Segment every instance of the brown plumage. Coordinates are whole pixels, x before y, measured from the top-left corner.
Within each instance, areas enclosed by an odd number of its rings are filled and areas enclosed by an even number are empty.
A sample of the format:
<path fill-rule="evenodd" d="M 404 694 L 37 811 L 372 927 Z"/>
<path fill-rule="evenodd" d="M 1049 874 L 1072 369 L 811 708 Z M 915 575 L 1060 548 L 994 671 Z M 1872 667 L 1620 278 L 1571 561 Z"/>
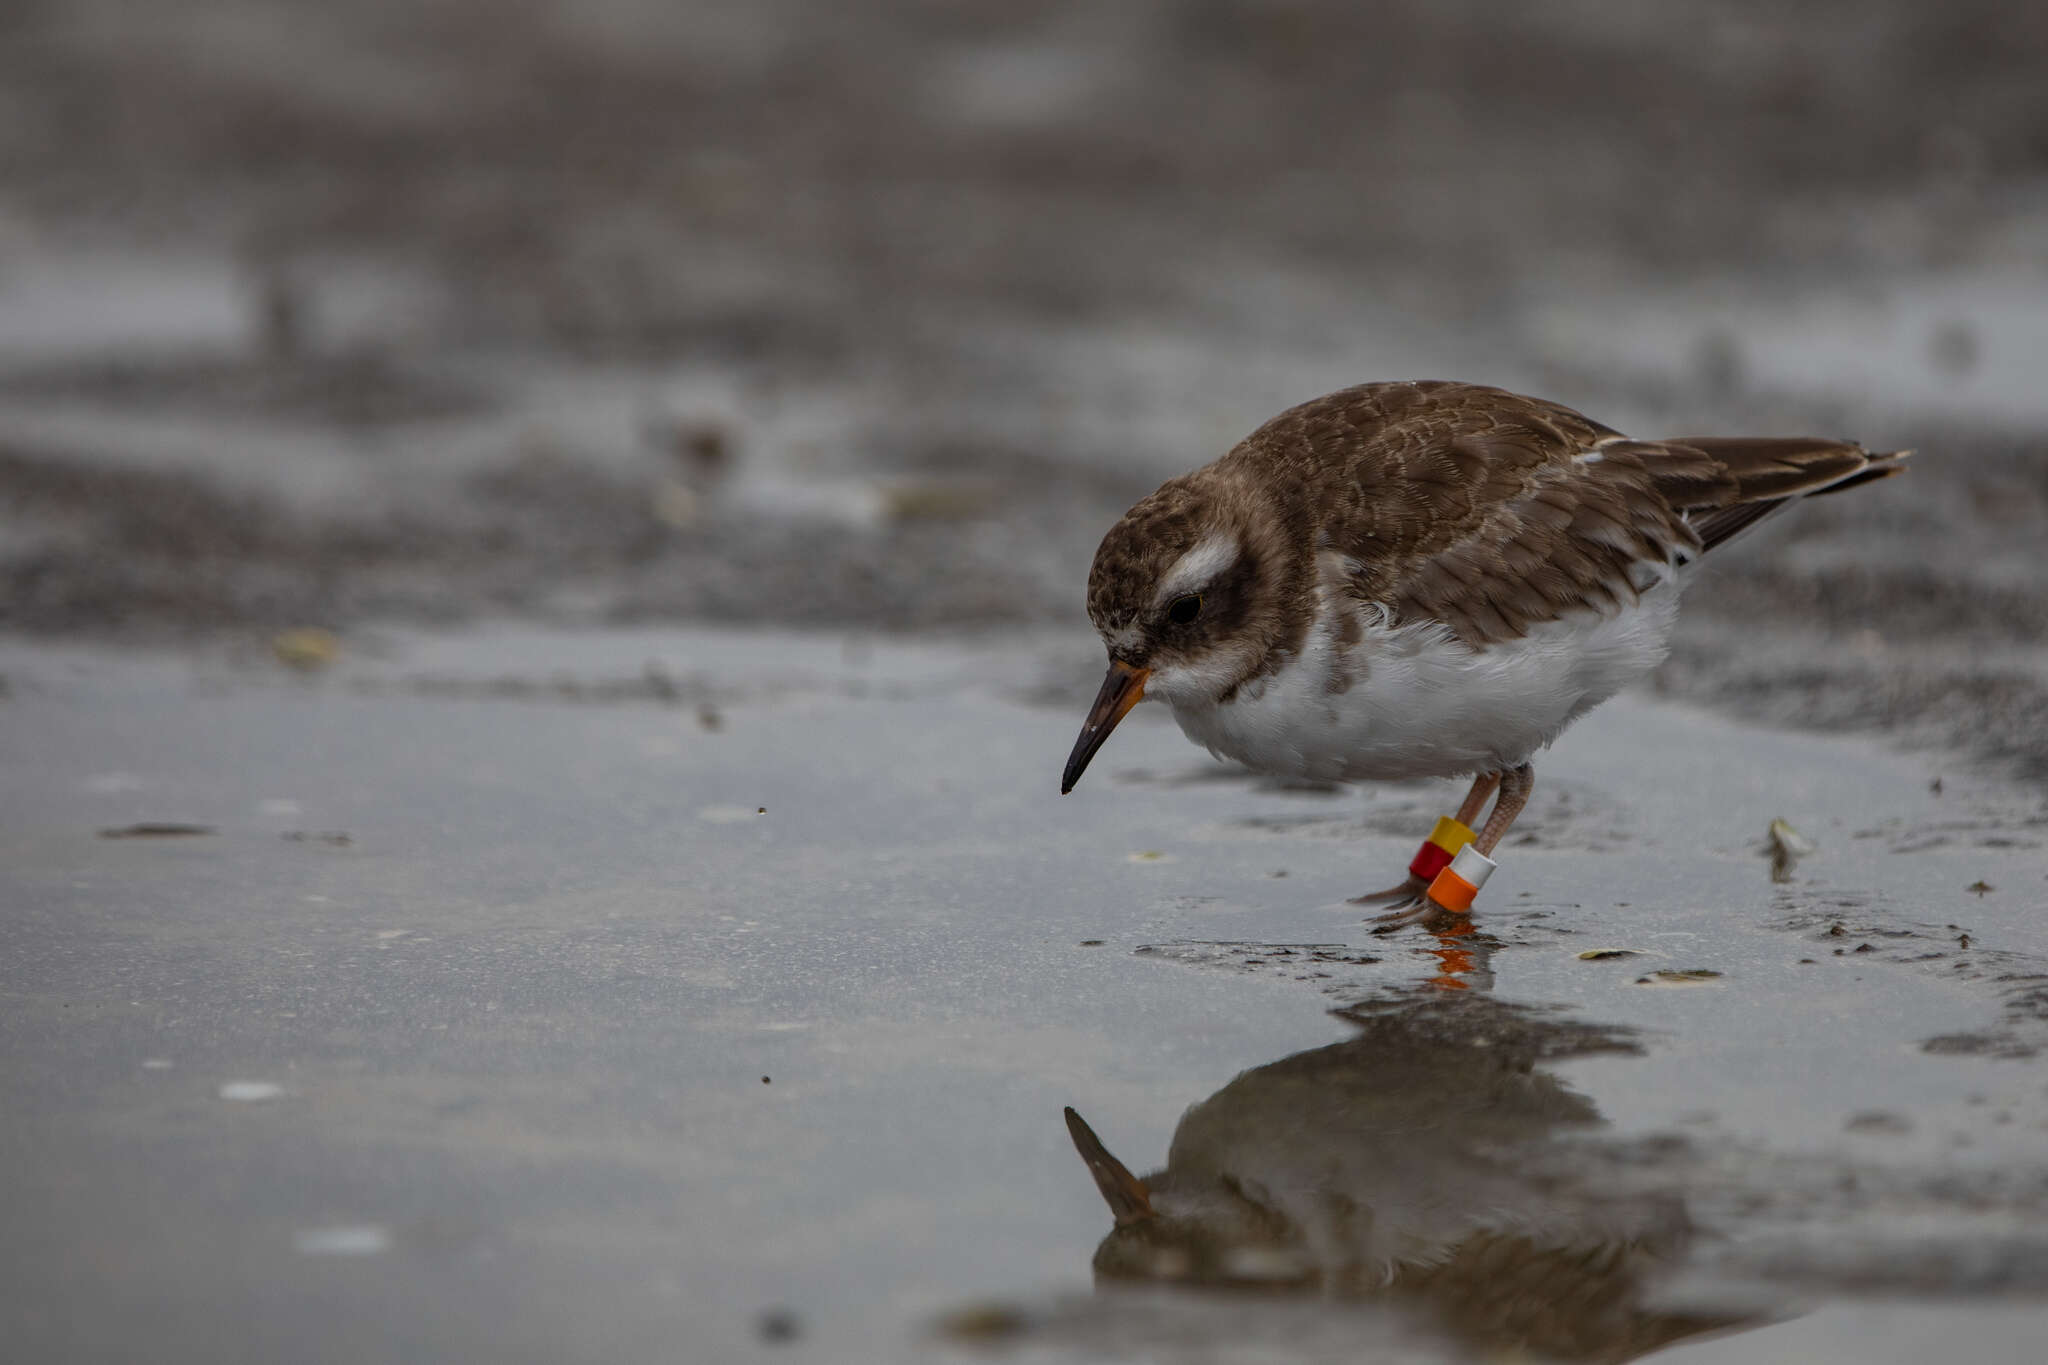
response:
<path fill-rule="evenodd" d="M 1352 588 L 1361 599 L 1391 606 L 1396 620 L 1439 619 L 1475 646 L 1512 638 L 1571 609 L 1612 605 L 1633 594 L 1631 566 L 1640 561 L 1689 560 L 1801 496 L 1896 473 L 1904 452 L 1872 454 L 1853 442 L 1805 438 L 1687 437 L 1636 441 L 1558 404 L 1489 387 L 1445 381 L 1362 384 L 1300 405 L 1262 425 L 1212 468 L 1293 490 L 1320 513 L 1304 520 L 1316 528 L 1317 548 L 1338 551 L 1358 564 Z"/>

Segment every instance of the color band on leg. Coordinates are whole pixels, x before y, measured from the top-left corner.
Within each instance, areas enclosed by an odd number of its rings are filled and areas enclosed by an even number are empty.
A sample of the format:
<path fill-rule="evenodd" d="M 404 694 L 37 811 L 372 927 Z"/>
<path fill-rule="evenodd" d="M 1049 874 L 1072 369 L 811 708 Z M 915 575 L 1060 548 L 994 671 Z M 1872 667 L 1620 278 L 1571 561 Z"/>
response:
<path fill-rule="evenodd" d="M 1444 869 L 1450 865 L 1460 850 L 1471 844 L 1476 836 L 1473 830 L 1452 817 L 1439 817 L 1429 837 L 1422 845 L 1409 867 L 1410 874 L 1428 884 Z"/>
<path fill-rule="evenodd" d="M 1461 849 L 1451 863 L 1436 874 L 1426 893 L 1429 899 L 1445 909 L 1460 913 L 1468 911 L 1480 889 L 1489 878 L 1497 864 L 1468 844 Z"/>

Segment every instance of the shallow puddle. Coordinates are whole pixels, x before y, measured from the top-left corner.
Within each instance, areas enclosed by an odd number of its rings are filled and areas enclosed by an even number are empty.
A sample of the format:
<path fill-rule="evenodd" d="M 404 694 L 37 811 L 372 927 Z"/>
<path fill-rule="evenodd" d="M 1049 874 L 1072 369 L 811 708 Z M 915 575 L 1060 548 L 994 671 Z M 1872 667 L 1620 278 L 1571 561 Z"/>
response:
<path fill-rule="evenodd" d="M 1047 1359 L 1489 1359 L 1521 1349 L 1570 1358 L 1881 1360 L 2004 1360 L 2048 1327 L 2048 869 L 2038 797 L 1867 743 L 1767 732 L 1636 698 L 1604 707 L 1539 763 L 1529 842 L 1511 846 L 1472 924 L 1375 936 L 1344 898 L 1388 881 L 1454 791 L 1419 785 L 1332 796 L 1220 773 L 1144 707 L 1073 796 L 1056 795 L 1077 713 L 1016 700 L 1073 641 L 896 645 L 732 632 L 479 633 L 391 639 L 310 679 L 236 660 L 0 645 L 11 761 L 0 772 L 0 846 L 9 888 L 0 989 L 16 1155 L 0 1178 L 16 1231 L 5 1257 L 33 1356 L 380 1358 L 897 1360 L 1024 1347 Z M 1142 1194 L 1110 1202 L 1061 1114 L 1069 1105 Z M 1814 846 L 1774 882 L 1768 831 L 1781 816 Z M 211 827 L 210 837 L 101 839 L 100 831 L 172 822 Z"/>

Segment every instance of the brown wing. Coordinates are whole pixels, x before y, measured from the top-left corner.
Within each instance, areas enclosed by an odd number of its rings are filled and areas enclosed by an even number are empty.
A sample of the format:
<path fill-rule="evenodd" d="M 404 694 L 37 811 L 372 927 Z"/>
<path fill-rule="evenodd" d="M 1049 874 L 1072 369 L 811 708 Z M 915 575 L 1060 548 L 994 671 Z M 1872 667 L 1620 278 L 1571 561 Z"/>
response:
<path fill-rule="evenodd" d="M 1519 1357 L 1526 1352 L 1557 1360 L 1629 1361 L 1690 1336 L 1760 1323 L 1760 1317 L 1654 1308 L 1647 1292 L 1664 1264 L 1653 1248 L 1619 1240 L 1576 1247 L 1548 1246 L 1509 1232 L 1478 1231 L 1456 1246 L 1440 1265 L 1400 1265 L 1386 1291 L 1392 1296 L 1420 1299 L 1439 1310 L 1451 1331 L 1486 1352 Z"/>
<path fill-rule="evenodd" d="M 1473 645 L 1505 640 L 1573 609 L 1611 607 L 1633 598 L 1632 566 L 1689 560 L 1799 497 L 1895 473 L 1900 455 L 1871 455 L 1853 443 L 1812 439 L 1691 438 L 1637 442 L 1560 405 L 1481 386 L 1428 382 L 1369 385 L 1336 393 L 1279 415 L 1238 448 L 1261 461 L 1289 466 L 1297 477 L 1283 481 L 1317 500 L 1321 532 L 1318 548 L 1339 551 L 1358 564 L 1354 588 L 1363 599 L 1391 606 L 1397 621 L 1441 620 Z"/>

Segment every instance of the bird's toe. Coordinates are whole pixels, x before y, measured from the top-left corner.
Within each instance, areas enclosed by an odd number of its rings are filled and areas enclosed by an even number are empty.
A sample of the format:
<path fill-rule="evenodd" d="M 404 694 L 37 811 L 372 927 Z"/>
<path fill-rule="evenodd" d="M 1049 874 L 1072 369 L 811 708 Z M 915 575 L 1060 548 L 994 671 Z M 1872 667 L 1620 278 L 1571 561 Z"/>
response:
<path fill-rule="evenodd" d="M 1420 926 L 1432 932 L 1440 932 L 1469 920 L 1465 914 L 1449 909 L 1422 895 L 1418 894 L 1413 900 L 1404 902 L 1368 921 L 1372 926 L 1371 933 L 1377 936 L 1391 934 L 1412 926 Z"/>
<path fill-rule="evenodd" d="M 1390 914 L 1407 910 L 1420 903 L 1427 889 L 1427 883 L 1411 874 L 1401 883 L 1385 890 L 1352 898 L 1348 903 L 1358 905 L 1387 905 L 1393 907 Z"/>

